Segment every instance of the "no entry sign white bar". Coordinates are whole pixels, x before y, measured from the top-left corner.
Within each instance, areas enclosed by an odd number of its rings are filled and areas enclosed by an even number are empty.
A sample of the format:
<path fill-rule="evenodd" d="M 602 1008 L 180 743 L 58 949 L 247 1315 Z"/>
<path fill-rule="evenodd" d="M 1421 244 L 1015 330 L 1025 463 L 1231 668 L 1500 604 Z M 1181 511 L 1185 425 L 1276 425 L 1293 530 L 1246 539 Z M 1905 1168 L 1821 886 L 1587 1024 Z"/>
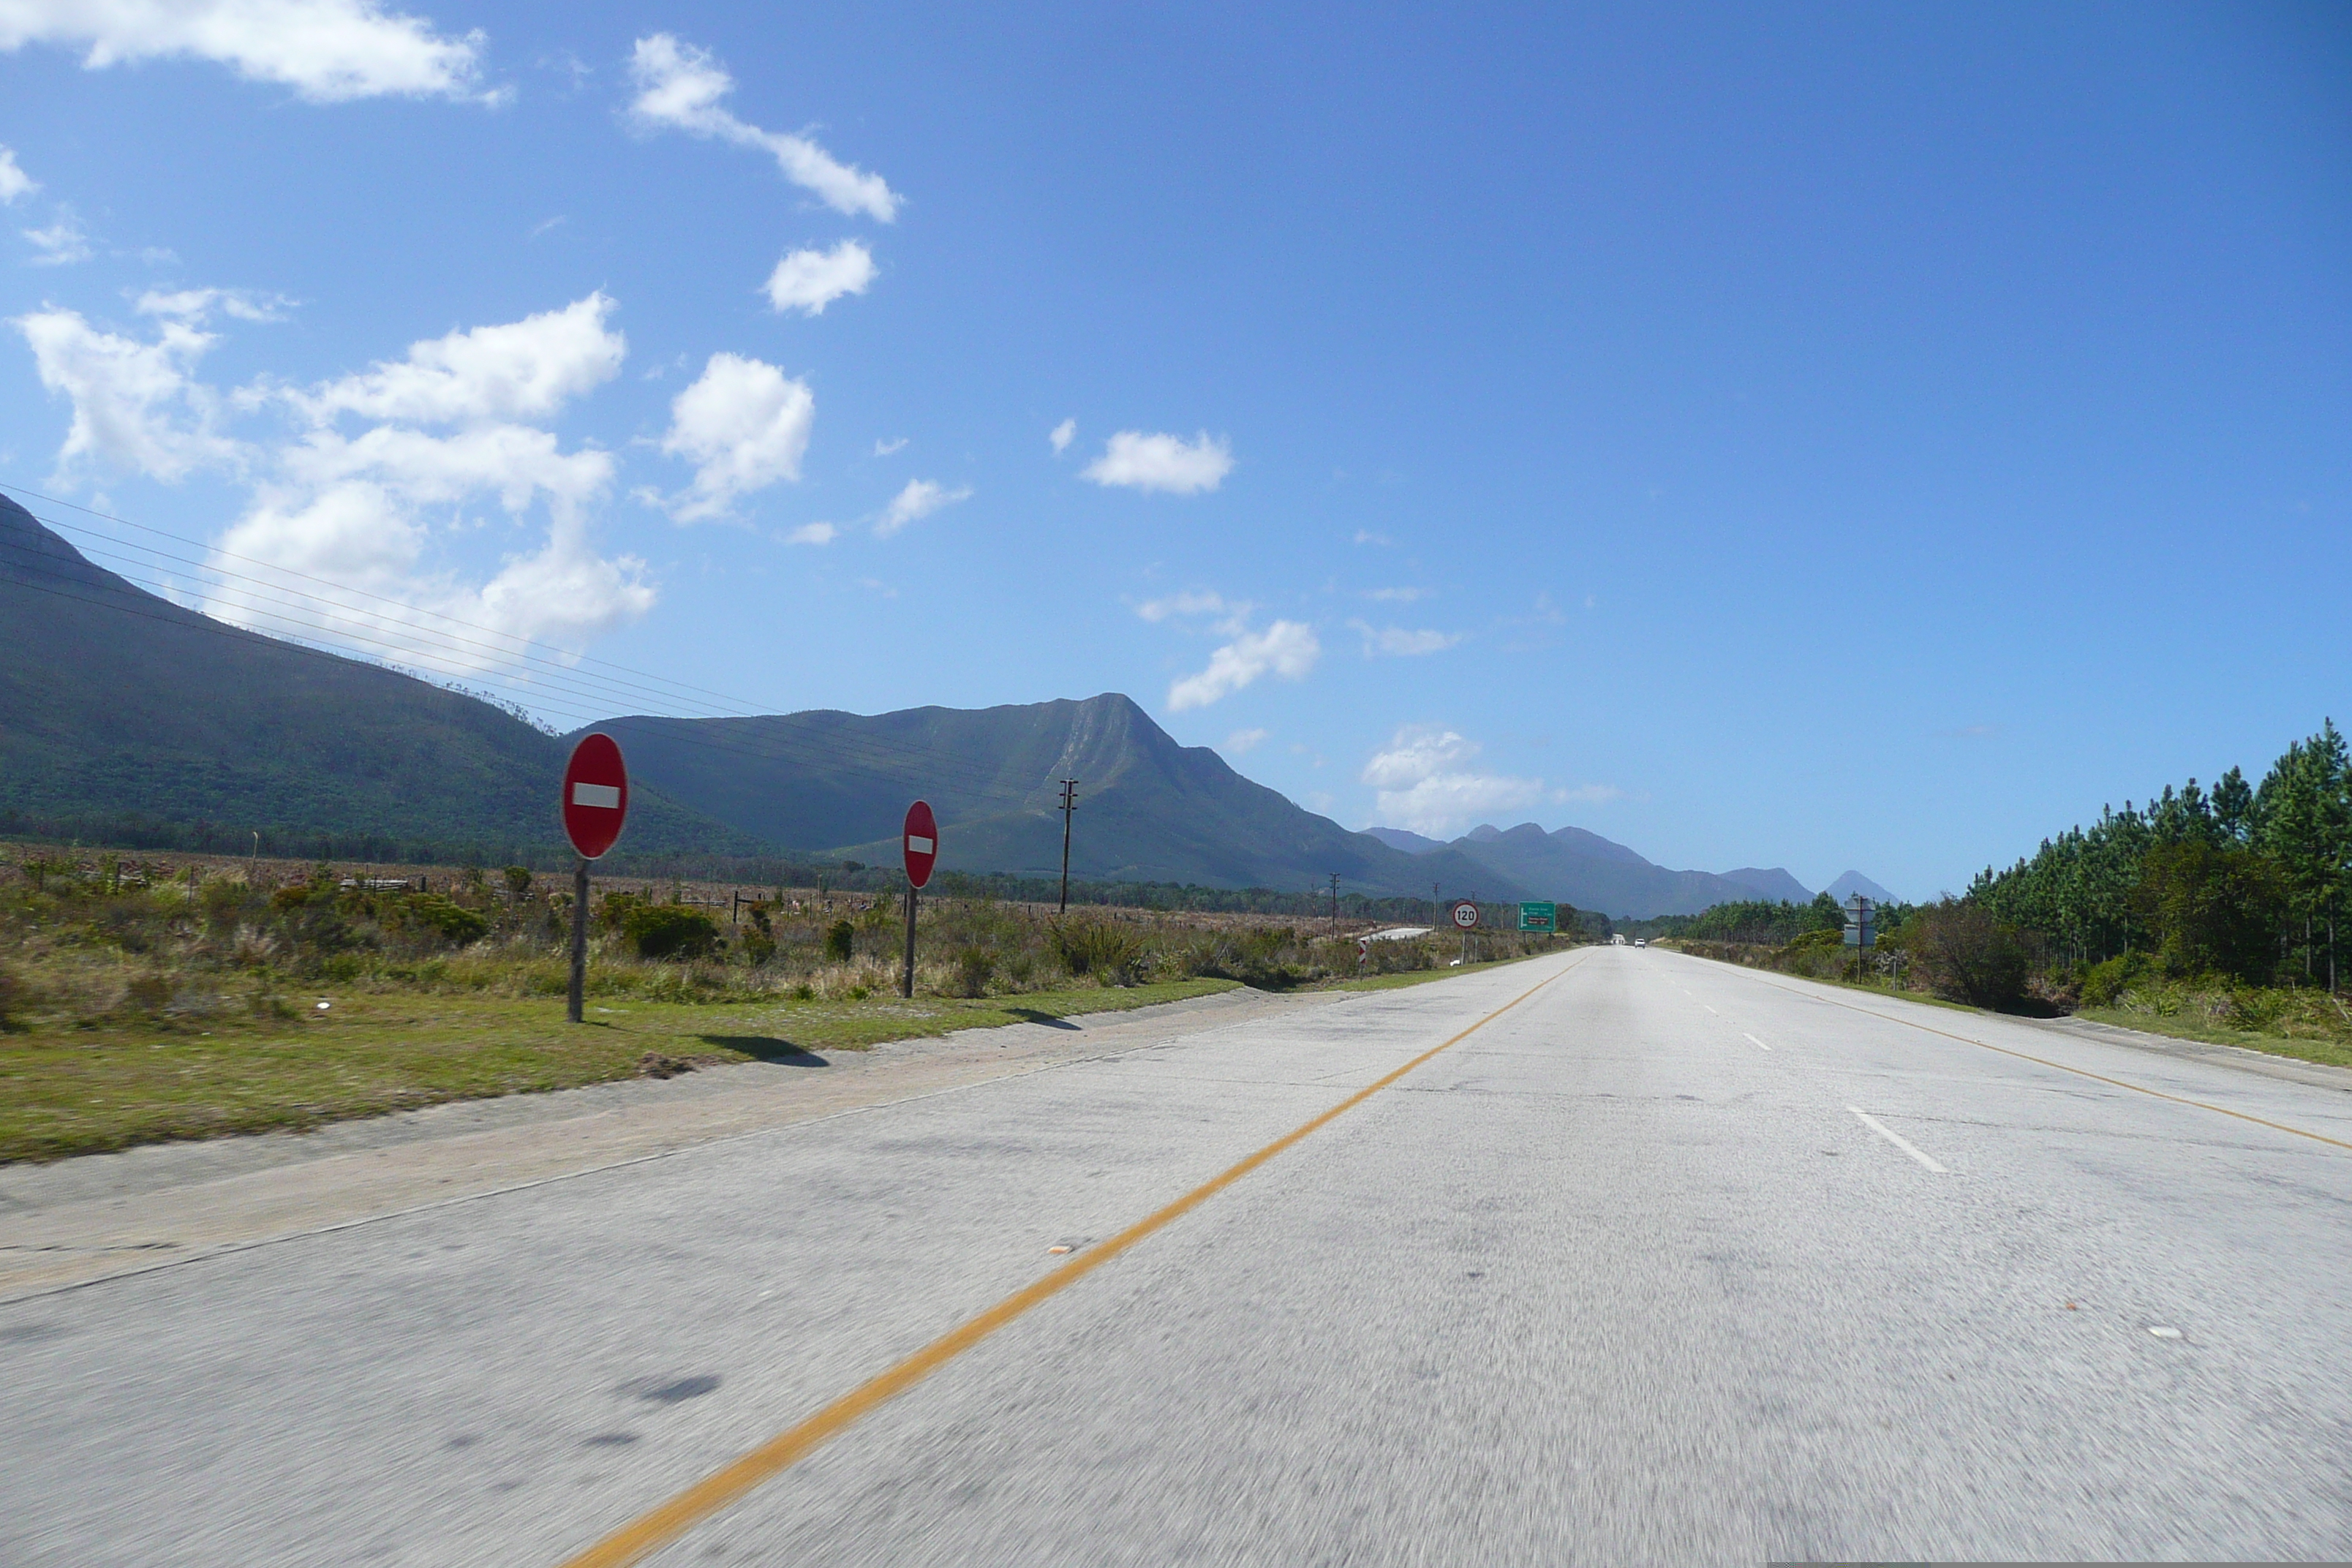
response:
<path fill-rule="evenodd" d="M 580 782 L 573 784 L 572 804 L 581 806 L 618 809 L 621 804 L 621 792 L 617 786 Z"/>

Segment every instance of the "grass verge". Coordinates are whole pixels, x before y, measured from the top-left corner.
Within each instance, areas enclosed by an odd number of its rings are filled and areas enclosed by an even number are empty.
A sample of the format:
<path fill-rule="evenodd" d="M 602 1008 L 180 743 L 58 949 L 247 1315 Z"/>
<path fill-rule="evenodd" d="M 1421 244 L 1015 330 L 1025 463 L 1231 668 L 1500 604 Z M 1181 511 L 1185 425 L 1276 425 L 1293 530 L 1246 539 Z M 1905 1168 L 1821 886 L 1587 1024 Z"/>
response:
<path fill-rule="evenodd" d="M 2352 1047 L 2327 1039 L 2282 1036 L 2228 1028 L 2179 1016 L 2167 1016 L 2144 1011 L 2104 1008 L 2082 1008 L 2074 1016 L 2122 1028 L 2201 1043 L 2234 1046 L 2270 1055 L 2335 1067 L 2352 1068 Z"/>
<path fill-rule="evenodd" d="M 1379 973 L 1327 983 L 1325 989 L 1349 991 L 1383 990 L 1421 984 L 1492 970 L 1520 963 L 1538 954 L 1514 956 L 1454 967 Z"/>
<path fill-rule="evenodd" d="M 301 1017 L 272 1026 L 226 1025 L 211 1033 L 122 1026 L 0 1035 L 0 1163 L 50 1160 L 163 1141 L 299 1129 L 457 1100 L 557 1089 L 639 1076 L 646 1056 L 705 1064 L 761 1060 L 815 1063 L 819 1051 L 863 1050 L 885 1041 L 1136 1007 L 1236 989 L 1233 981 L 1194 979 L 1123 987 L 1086 987 L 970 1000 L 928 997 L 693 1005 L 617 998 L 593 1005 L 585 1026 L 565 1025 L 560 1000 L 473 995 L 313 993 Z"/>

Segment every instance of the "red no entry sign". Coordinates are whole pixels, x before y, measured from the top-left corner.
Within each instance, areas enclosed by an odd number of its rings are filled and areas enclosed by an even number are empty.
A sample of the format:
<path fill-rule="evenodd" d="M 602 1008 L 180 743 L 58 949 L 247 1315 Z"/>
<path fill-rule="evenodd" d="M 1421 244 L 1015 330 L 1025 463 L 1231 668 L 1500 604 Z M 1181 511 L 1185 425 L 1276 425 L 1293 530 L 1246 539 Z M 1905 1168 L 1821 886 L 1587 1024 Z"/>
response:
<path fill-rule="evenodd" d="M 600 858 L 611 848 L 622 832 L 628 803 L 628 779 L 619 745 L 610 736 L 595 731 L 583 738 L 573 750 L 562 778 L 562 807 L 564 828 L 575 850 L 587 860 Z"/>
<path fill-rule="evenodd" d="M 903 848 L 905 870 L 910 886 L 919 889 L 926 886 L 932 876 L 938 855 L 938 833 L 934 816 L 927 802 L 919 799 L 908 809 L 903 830 Z"/>

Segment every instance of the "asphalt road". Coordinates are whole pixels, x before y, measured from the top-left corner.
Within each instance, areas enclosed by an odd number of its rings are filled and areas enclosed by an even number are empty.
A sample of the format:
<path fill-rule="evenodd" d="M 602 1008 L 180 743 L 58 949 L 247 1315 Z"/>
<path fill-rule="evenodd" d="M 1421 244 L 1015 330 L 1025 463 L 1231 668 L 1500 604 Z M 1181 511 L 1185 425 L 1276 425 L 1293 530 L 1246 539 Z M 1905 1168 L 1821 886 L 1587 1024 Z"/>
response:
<path fill-rule="evenodd" d="M 1601 949 L 1273 1016 L 0 1306 L 0 1561 L 12 1564 L 561 1563 L 1074 1259 L 1105 1258 L 646 1559 L 663 1563 L 1759 1563 L 1769 1559 L 2323 1559 L 2352 1555 L 2352 1089 L 1648 952 Z M 1120 1251 L 1120 1232 L 1520 996 L 1518 1004 Z"/>

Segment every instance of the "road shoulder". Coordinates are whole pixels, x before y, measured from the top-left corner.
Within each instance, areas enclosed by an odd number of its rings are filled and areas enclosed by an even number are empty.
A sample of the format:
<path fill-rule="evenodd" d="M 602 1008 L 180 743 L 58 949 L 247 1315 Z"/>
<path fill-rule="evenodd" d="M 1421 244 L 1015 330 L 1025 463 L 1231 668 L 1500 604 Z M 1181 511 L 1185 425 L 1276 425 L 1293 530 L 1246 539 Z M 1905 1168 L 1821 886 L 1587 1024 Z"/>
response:
<path fill-rule="evenodd" d="M 293 1132 L 157 1145 L 36 1165 L 0 1168 L 0 1302 L 285 1238 L 647 1159 L 715 1142 L 1150 1046 L 1238 1023 L 1331 1005 L 1345 998 L 1335 991 L 1280 994 L 1237 990 L 1146 1007 L 892 1042 L 864 1050 L 810 1054 L 805 1063 L 743 1062 L 680 1076 L 449 1104 Z"/>

